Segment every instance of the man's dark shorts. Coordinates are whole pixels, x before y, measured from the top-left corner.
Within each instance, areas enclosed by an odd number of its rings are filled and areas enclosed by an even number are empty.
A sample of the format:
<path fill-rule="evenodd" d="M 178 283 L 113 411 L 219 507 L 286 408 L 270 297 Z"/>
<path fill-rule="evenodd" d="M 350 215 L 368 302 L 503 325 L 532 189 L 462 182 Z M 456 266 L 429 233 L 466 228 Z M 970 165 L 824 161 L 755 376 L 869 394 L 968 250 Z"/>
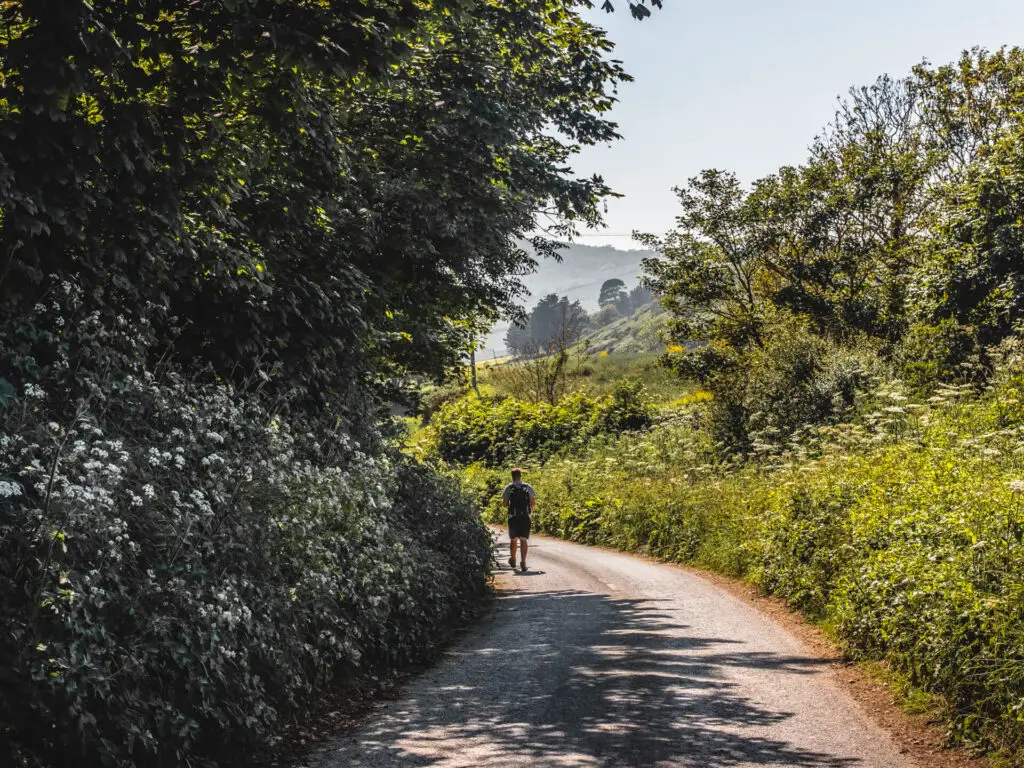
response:
<path fill-rule="evenodd" d="M 530 533 L 531 519 L 529 515 L 519 515 L 508 517 L 509 535 L 509 539 L 523 538 L 528 540 Z"/>

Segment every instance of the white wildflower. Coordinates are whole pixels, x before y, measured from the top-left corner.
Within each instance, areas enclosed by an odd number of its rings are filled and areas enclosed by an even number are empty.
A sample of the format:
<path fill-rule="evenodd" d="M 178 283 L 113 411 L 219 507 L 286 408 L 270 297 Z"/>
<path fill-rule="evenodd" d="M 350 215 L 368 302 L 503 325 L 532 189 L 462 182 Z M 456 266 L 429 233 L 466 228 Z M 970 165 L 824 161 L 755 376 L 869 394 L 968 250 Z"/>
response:
<path fill-rule="evenodd" d="M 21 487 L 16 483 L 3 480 L 0 480 L 0 498 L 13 497 L 22 495 Z"/>
<path fill-rule="evenodd" d="M 206 467 L 212 464 L 223 464 L 224 460 L 218 454 L 214 453 L 202 459 L 201 464 L 202 466 Z"/>
<path fill-rule="evenodd" d="M 24 384 L 24 393 L 26 397 L 31 398 L 40 399 L 44 397 L 45 393 L 43 389 L 37 385 L 30 383 Z"/>

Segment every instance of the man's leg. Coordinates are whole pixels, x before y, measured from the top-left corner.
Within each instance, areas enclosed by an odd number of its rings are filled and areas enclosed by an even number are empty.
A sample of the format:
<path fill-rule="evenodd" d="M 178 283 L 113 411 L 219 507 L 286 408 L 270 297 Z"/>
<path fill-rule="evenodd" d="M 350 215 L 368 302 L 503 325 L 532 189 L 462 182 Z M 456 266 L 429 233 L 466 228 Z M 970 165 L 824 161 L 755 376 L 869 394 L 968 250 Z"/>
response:
<path fill-rule="evenodd" d="M 516 538 L 510 538 L 510 554 L 509 563 L 514 569 L 516 562 L 516 546 L 518 539 Z"/>
<path fill-rule="evenodd" d="M 521 553 L 520 563 L 525 567 L 526 560 L 528 548 L 528 538 L 519 538 Z"/>

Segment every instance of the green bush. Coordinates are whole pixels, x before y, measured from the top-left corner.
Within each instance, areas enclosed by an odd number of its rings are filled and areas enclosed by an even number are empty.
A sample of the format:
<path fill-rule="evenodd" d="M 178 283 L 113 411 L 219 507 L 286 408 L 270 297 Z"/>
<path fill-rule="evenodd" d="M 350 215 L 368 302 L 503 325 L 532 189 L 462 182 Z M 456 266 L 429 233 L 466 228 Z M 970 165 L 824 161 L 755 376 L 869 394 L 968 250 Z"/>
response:
<path fill-rule="evenodd" d="M 841 420 L 855 404 L 858 393 L 884 370 L 876 352 L 866 340 L 853 347 L 839 345 L 812 332 L 804 320 L 778 312 L 772 322 L 763 328 L 759 345 L 753 345 L 742 355 L 729 345 L 713 342 L 683 355 L 670 357 L 665 361 L 685 376 L 701 382 L 715 396 L 708 409 L 709 428 L 726 453 L 745 453 L 783 445 L 802 427 Z"/>
<path fill-rule="evenodd" d="M 504 523 L 507 519 L 501 496 L 504 487 L 511 479 L 508 470 L 488 467 L 482 461 L 459 469 L 454 475 L 461 481 L 463 490 L 468 492 L 484 520 L 491 523 Z"/>
<path fill-rule="evenodd" d="M 745 576 L 826 624 L 855 657 L 886 660 L 921 688 L 942 695 L 948 703 L 952 737 L 1018 757 L 1024 752 L 1024 720 L 1021 716 L 1024 666 L 1024 473 L 1020 441 L 1024 433 L 1024 359 L 1013 349 L 1005 350 L 991 391 L 980 396 L 967 386 L 939 388 L 927 403 L 913 403 L 896 383 L 876 389 L 865 398 L 856 420 L 801 432 L 800 442 L 757 462 L 720 462 L 713 437 L 705 430 L 674 421 L 645 432 L 596 439 L 579 455 L 562 455 L 530 470 L 530 481 L 539 492 L 535 526 L 543 532 L 584 543 L 611 546 Z"/>
<path fill-rule="evenodd" d="M 965 376 L 965 366 L 970 367 L 969 378 L 977 378 L 980 365 L 986 361 L 985 356 L 979 346 L 975 329 L 964 327 L 950 317 L 935 324 L 918 323 L 911 326 L 901 341 L 897 356 L 902 376 L 915 391 L 927 395 L 942 382 Z"/>
<path fill-rule="evenodd" d="M 428 432 L 426 454 L 452 464 L 466 465 L 481 461 L 490 466 L 530 460 L 543 461 L 560 450 L 597 435 L 643 429 L 652 423 L 653 409 L 638 383 L 623 383 L 611 395 L 594 398 L 578 393 L 567 396 L 556 405 L 528 402 L 512 398 L 467 398 L 447 404 L 438 411 Z"/>
<path fill-rule="evenodd" d="M 437 386 L 431 386 L 426 388 L 421 392 L 418 407 L 418 412 L 423 426 L 428 425 L 436 412 L 444 405 L 465 396 L 469 390 L 469 384 L 464 381 L 456 381 Z"/>
<path fill-rule="evenodd" d="M 756 578 L 767 588 L 829 620 L 840 637 L 859 656 L 888 659 L 924 689 L 942 693 L 951 705 L 957 735 L 1017 751 L 1024 745 L 1024 730 L 1017 715 L 1024 669 L 1024 647 L 1021 617 L 1024 515 L 1015 489 L 1020 465 L 988 440 L 973 442 L 993 425 L 988 407 L 979 405 L 958 418 L 941 418 L 924 435 L 923 445 L 902 441 L 885 448 L 836 456 L 790 480 L 791 487 L 774 495 L 753 548 L 757 554 Z M 952 426 L 958 439 L 948 438 Z"/>
<path fill-rule="evenodd" d="M 170 373 L 159 375 L 116 356 L 102 375 L 73 368 L 60 351 L 44 378 L 53 388 L 30 384 L 0 392 L 0 674 L 0 763 L 15 766 L 209 766 L 270 742 L 286 720 L 305 715 L 328 685 L 341 690 L 355 681 L 424 658 L 437 646 L 440 629 L 472 608 L 484 592 L 491 543 L 470 502 L 456 487 L 363 433 L 361 446 L 346 427 L 270 412 L 258 397 Z M 78 348 L 92 339 L 106 350 L 132 341 L 132 329 L 112 335 L 98 317 L 86 317 L 61 335 Z M 62 383 L 72 379 L 87 395 L 71 401 Z"/>

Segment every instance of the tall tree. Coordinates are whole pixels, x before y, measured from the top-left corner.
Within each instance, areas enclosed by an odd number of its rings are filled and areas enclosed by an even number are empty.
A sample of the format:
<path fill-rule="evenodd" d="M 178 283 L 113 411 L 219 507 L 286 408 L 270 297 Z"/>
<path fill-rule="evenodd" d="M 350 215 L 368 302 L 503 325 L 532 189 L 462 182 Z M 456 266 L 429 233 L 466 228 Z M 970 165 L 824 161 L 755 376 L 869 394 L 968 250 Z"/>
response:
<path fill-rule="evenodd" d="M 405 372 L 436 373 L 457 363 L 468 338 L 451 320 L 511 309 L 521 288 L 517 280 L 534 262 L 516 243 L 544 212 L 558 217 L 563 235 L 575 221 L 594 223 L 607 188 L 600 178 L 576 178 L 566 162 L 583 146 L 615 138 L 615 125 L 606 119 L 617 83 L 626 79 L 603 33 L 578 17 L 575 2 L 484 4 L 337 3 L 313 6 L 295 0 L 237 3 L 144 2 L 66 6 L 46 1 L 0 5 L 5 38 L 0 41 L 0 158 L 1 328 L 14 329 L 52 291 L 55 278 L 80 283 L 90 307 L 110 317 L 147 318 L 153 329 L 152 358 L 211 366 L 219 377 L 244 382 L 258 369 L 268 376 L 267 393 L 315 406 L 369 382 L 391 380 Z M 3 367 L 19 385 L 33 376 L 25 361 L 48 358 L 39 338 L 20 332 L 4 345 Z M 554 252 L 553 242 L 535 241 L 540 253 Z"/>
<path fill-rule="evenodd" d="M 599 307 L 618 304 L 626 294 L 625 284 L 622 280 L 615 278 L 604 281 L 600 289 L 598 301 Z"/>
<path fill-rule="evenodd" d="M 1021 257 L 1024 252 L 1024 130 L 1018 128 L 997 140 L 984 154 L 984 159 L 971 165 L 962 182 L 952 187 L 946 209 L 947 216 L 928 264 L 927 284 L 935 317 L 952 319 L 972 330 L 981 344 L 990 345 L 1021 329 L 1020 325 L 1024 320 L 1024 267 Z"/>
<path fill-rule="evenodd" d="M 707 169 L 699 176 L 690 179 L 687 186 L 675 189 L 683 212 L 677 218 L 678 228 L 662 238 L 649 234 L 638 234 L 637 239 L 645 246 L 659 252 L 662 258 L 644 260 L 645 282 L 674 314 L 670 329 L 680 340 L 705 339 L 713 336 L 727 339 L 736 346 L 760 342 L 761 310 L 764 299 L 758 290 L 758 282 L 765 274 L 765 253 L 757 225 L 757 211 L 733 173 Z"/>

